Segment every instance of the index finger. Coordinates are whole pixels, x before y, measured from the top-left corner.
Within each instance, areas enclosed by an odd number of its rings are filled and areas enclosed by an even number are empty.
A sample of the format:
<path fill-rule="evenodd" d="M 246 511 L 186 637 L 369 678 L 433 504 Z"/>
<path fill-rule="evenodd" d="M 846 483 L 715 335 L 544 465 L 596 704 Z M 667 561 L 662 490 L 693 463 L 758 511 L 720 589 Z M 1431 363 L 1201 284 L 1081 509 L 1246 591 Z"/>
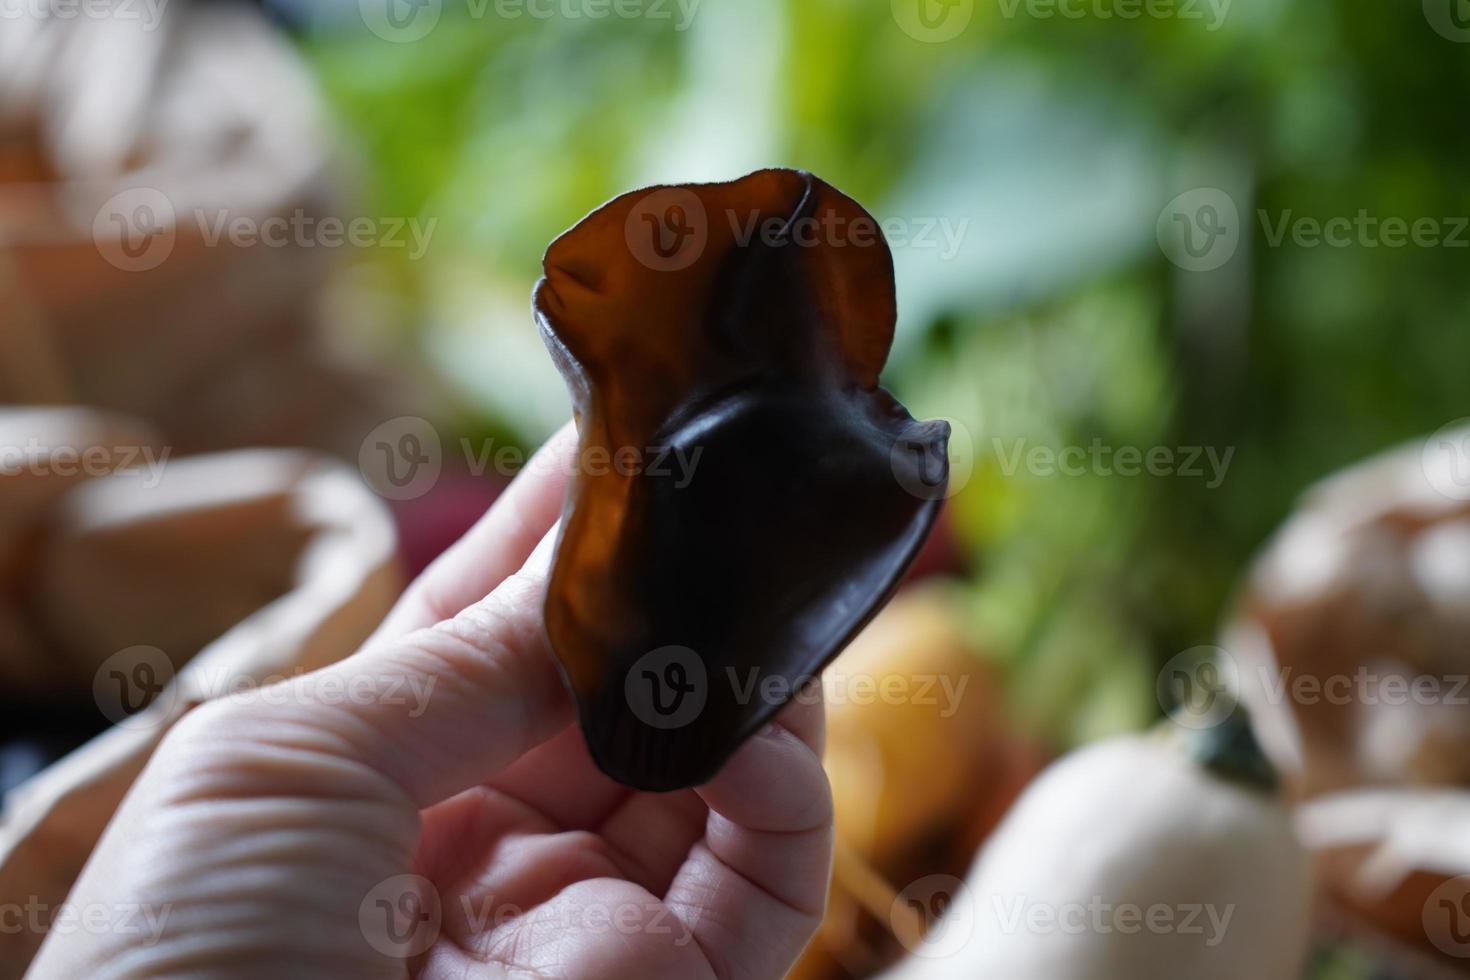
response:
<path fill-rule="evenodd" d="M 393 639 L 451 618 L 489 594 L 522 565 L 560 514 L 569 478 L 574 469 L 577 435 L 574 423 L 569 421 L 545 442 L 495 502 L 467 533 L 439 557 L 408 587 L 373 636 L 369 643 Z"/>

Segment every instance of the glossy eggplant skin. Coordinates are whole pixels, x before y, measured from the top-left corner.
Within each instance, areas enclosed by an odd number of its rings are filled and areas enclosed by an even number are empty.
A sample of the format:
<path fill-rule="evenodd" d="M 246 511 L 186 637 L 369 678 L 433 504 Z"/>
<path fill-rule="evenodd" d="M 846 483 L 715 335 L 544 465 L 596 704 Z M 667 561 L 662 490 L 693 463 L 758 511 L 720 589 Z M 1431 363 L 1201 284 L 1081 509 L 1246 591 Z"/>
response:
<path fill-rule="evenodd" d="M 537 325 L 572 394 L 580 441 L 544 607 L 547 636 L 575 701 L 590 754 L 606 775 L 641 790 L 665 791 L 701 784 L 831 660 L 884 604 L 930 530 L 946 493 L 948 425 L 917 422 L 876 382 L 892 340 L 896 312 L 891 255 L 875 221 L 859 205 L 808 173 L 766 169 L 729 183 L 651 188 L 617 197 L 552 243 L 533 300 Z"/>

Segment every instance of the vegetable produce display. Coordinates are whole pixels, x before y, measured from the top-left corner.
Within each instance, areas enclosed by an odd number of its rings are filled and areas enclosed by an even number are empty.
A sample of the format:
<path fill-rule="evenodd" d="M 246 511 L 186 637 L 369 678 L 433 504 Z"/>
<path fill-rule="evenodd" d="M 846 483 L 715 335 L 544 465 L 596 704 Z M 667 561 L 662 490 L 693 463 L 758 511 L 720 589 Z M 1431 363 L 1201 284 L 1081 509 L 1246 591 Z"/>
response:
<path fill-rule="evenodd" d="M 549 247 L 534 306 L 544 339 L 572 395 L 581 444 L 545 605 L 546 630 L 574 696 L 591 754 L 604 773 L 642 790 L 671 790 L 700 783 L 840 651 L 889 596 L 936 519 L 948 476 L 947 423 L 918 423 L 878 383 L 896 322 L 892 258 L 875 219 L 849 198 L 808 173 L 766 169 L 730 183 L 654 188 L 630 192 L 599 208 Z"/>

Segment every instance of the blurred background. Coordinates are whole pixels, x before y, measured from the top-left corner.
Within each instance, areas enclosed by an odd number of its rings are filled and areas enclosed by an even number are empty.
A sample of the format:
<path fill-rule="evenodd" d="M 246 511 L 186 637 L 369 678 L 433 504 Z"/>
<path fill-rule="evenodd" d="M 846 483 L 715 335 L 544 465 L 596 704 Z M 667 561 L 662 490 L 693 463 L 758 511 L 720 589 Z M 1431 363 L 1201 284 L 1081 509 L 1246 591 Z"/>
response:
<path fill-rule="evenodd" d="M 845 823 L 832 916 L 802 969 L 812 977 L 872 976 L 904 953 L 904 935 L 879 913 L 909 883 L 929 874 L 958 875 L 1041 765 L 1079 746 L 1152 726 L 1181 700 L 1170 665 L 1197 680 L 1225 667 L 1284 780 L 1283 807 L 1345 792 L 1376 791 L 1373 829 L 1313 848 L 1318 868 L 1306 977 L 1448 976 L 1470 956 L 1470 904 L 1436 935 L 1429 896 L 1470 869 L 1445 854 L 1470 781 L 1470 698 L 1450 694 L 1470 666 L 1470 442 L 1466 441 L 1470 240 L 1470 8 L 1460 0 L 1389 4 L 1336 0 L 276 0 L 263 7 L 172 0 L 0 1 L 0 444 L 0 676 L 6 681 L 0 783 L 12 787 L 163 691 L 204 650 L 253 677 L 350 653 L 403 581 L 471 523 L 570 407 L 528 311 L 542 253 L 550 240 L 610 196 L 644 184 L 728 179 L 771 164 L 809 169 L 860 201 L 882 222 L 895 254 L 900 323 L 884 381 L 916 416 L 955 424 L 953 496 L 907 587 L 854 653 L 874 672 L 974 677 L 955 714 L 892 706 L 835 708 L 833 777 Z M 13 795 L 1 882 L 68 882 L 128 775 L 112 753 Z M 1254 692 L 1256 664 L 1312 676 L 1434 677 L 1439 694 L 1389 712 L 1374 693 L 1326 706 Z M 1383 844 L 1404 806 L 1424 847 L 1385 879 Z M 291 641 L 275 664 L 238 627 L 270 609 Z M 186 688 L 156 721 L 130 728 L 129 758 L 142 759 L 172 713 L 212 691 Z"/>

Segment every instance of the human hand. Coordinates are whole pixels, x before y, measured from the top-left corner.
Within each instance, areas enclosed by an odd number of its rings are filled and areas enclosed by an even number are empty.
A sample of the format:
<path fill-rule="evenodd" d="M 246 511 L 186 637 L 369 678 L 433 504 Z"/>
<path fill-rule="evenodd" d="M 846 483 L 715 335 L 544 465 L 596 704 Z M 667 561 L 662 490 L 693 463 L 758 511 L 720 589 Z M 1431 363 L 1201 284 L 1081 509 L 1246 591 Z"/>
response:
<path fill-rule="evenodd" d="M 633 791 L 602 776 L 588 756 L 542 631 L 541 614 L 554 531 L 577 441 L 569 425 L 550 441 L 476 526 L 409 588 L 372 639 L 343 662 L 292 681 L 288 698 L 267 690 L 201 705 L 172 729 L 116 814 L 68 899 L 73 907 L 155 925 L 151 933 L 102 926 L 48 937 L 29 975 L 36 980 L 88 978 L 483 978 L 512 976 L 777 978 L 788 970 L 822 919 L 832 848 L 832 806 L 820 758 L 823 728 L 821 704 L 796 703 L 742 747 L 713 781 L 697 789 L 657 795 Z M 403 697 L 323 697 L 322 691 L 425 692 L 410 710 Z"/>

